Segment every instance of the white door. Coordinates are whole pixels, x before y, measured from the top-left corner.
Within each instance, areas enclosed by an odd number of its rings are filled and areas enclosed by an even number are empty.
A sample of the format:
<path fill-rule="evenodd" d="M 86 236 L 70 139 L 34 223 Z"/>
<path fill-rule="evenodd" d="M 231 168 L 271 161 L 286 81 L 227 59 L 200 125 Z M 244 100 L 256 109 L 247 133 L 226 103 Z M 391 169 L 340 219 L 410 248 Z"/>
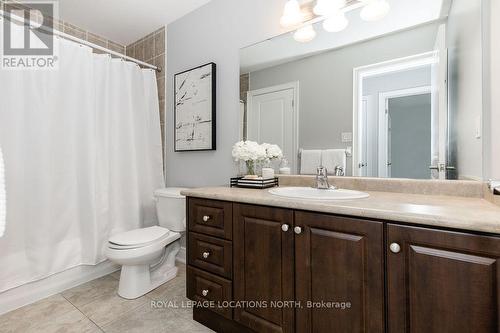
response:
<path fill-rule="evenodd" d="M 368 101 L 366 97 L 362 97 L 362 106 L 360 110 L 358 122 L 359 126 L 358 132 L 359 134 L 359 142 L 360 150 L 359 148 L 360 155 L 358 159 L 359 160 L 358 167 L 359 170 L 358 175 L 364 177 L 368 176 L 368 163 L 367 165 L 368 159 L 368 129 L 367 124 L 368 112 Z"/>
<path fill-rule="evenodd" d="M 388 140 L 387 151 L 387 169 L 386 173 L 388 178 L 392 178 L 392 144 L 391 146 L 392 138 L 392 121 L 391 116 L 387 111 L 387 129 L 388 133 L 387 136 Z"/>
<path fill-rule="evenodd" d="M 277 144 L 283 151 L 284 155 L 288 160 L 293 171 L 296 171 L 298 147 L 297 146 L 298 139 L 297 122 L 297 111 L 295 106 L 296 84 L 291 85 L 271 87 L 255 91 L 248 92 L 248 113 L 247 117 L 248 135 L 248 140 L 264 143 Z"/>

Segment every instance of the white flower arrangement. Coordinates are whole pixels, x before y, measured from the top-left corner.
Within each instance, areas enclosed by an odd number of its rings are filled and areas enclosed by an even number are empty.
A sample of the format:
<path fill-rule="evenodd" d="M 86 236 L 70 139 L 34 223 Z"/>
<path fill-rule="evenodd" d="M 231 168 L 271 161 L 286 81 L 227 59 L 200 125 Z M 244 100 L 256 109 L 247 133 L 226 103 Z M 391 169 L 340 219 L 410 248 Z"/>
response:
<path fill-rule="evenodd" d="M 266 149 L 261 145 L 256 142 L 250 141 L 240 141 L 233 146 L 232 155 L 235 161 L 261 161 L 267 159 Z"/>
<path fill-rule="evenodd" d="M 283 157 L 283 153 L 281 149 L 278 145 L 268 144 L 269 143 L 265 143 L 261 145 L 263 146 L 266 151 L 266 159 L 270 161 L 275 160 L 281 160 Z"/>
<path fill-rule="evenodd" d="M 244 161 L 246 164 L 248 173 L 251 175 L 254 175 L 256 170 L 255 169 L 257 162 L 268 161 L 279 159 L 283 159 L 283 154 L 279 146 L 265 143 L 261 145 L 256 142 L 250 141 L 241 141 L 236 143 L 233 147 L 232 151 L 232 155 L 235 161 Z"/>

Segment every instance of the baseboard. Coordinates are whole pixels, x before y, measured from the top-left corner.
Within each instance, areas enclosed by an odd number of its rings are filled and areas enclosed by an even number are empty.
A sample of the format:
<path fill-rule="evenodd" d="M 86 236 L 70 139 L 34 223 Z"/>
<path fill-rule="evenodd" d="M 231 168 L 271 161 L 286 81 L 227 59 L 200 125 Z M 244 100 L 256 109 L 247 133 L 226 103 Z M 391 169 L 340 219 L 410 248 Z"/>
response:
<path fill-rule="evenodd" d="M 185 247 L 181 247 L 176 257 L 176 261 L 180 262 L 184 264 L 186 264 L 186 249 Z"/>
<path fill-rule="evenodd" d="M 78 266 L 38 281 L 32 282 L 6 291 L 0 294 L 0 315 L 11 311 L 21 307 L 35 302 L 87 282 L 109 274 L 119 269 L 120 267 L 108 261 L 106 261 L 94 266 L 86 265 Z"/>

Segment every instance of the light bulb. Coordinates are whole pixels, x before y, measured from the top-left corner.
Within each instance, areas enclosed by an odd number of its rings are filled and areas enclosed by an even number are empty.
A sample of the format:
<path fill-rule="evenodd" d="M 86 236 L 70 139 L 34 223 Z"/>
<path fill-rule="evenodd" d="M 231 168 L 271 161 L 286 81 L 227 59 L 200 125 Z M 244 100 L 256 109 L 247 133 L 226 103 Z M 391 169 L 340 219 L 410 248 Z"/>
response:
<path fill-rule="evenodd" d="M 346 0 L 317 0 L 317 2 L 314 8 L 313 9 L 314 14 L 318 15 L 319 16 L 327 16 L 336 11 L 346 6 Z"/>
<path fill-rule="evenodd" d="M 343 30 L 348 26 L 349 22 L 344 12 L 340 11 L 337 11 L 337 12 L 327 17 L 328 18 L 323 21 L 323 28 L 328 32 L 339 32 Z"/>
<path fill-rule="evenodd" d="M 301 23 L 302 23 L 303 17 L 298 0 L 290 0 L 286 2 L 284 9 L 283 15 L 281 18 L 280 23 L 282 27 L 287 28 L 295 26 Z"/>
<path fill-rule="evenodd" d="M 310 24 L 297 29 L 297 30 L 294 34 L 294 39 L 299 42 L 304 42 L 302 43 L 308 42 L 312 40 L 316 37 L 316 32 L 311 24 Z"/>
<path fill-rule="evenodd" d="M 360 15 L 363 20 L 368 21 L 376 21 L 381 19 L 385 17 L 390 11 L 390 7 L 389 3 L 385 0 L 364 0 L 363 2 L 367 3 L 361 11 Z"/>

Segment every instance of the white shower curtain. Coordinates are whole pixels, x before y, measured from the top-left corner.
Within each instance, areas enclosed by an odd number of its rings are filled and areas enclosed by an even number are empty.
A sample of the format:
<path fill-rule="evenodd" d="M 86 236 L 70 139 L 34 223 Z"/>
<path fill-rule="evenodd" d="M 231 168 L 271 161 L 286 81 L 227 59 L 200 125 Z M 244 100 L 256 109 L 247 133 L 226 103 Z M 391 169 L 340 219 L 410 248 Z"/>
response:
<path fill-rule="evenodd" d="M 105 260 L 104 250 L 109 235 L 135 228 L 152 225 L 156 222 L 154 207 L 153 190 L 164 186 L 162 166 L 161 139 L 155 73 L 151 70 L 142 70 L 135 64 L 92 53 L 92 49 L 64 40 L 59 40 L 59 69 L 54 71 L 0 71 L 0 141 L 5 161 L 7 204 L 6 234 L 0 240 L 0 292 L 82 264 L 93 265 Z"/>

